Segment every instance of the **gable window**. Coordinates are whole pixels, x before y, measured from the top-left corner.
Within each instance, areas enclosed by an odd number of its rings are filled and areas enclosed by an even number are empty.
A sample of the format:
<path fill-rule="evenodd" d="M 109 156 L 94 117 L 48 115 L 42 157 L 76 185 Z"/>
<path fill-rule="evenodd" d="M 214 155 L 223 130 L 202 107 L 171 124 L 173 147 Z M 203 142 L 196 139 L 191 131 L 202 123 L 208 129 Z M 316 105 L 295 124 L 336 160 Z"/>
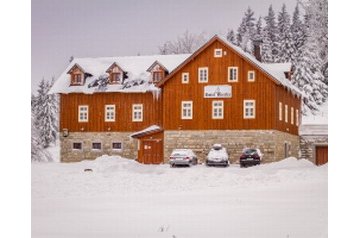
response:
<path fill-rule="evenodd" d="M 279 120 L 282 121 L 282 102 L 279 102 Z"/>
<path fill-rule="evenodd" d="M 181 110 L 181 119 L 192 119 L 193 117 L 193 102 L 191 101 L 182 101 Z"/>
<path fill-rule="evenodd" d="M 184 84 L 188 84 L 189 82 L 189 73 L 187 72 L 183 73 L 182 74 L 182 83 Z"/>
<path fill-rule="evenodd" d="M 112 145 L 112 150 L 122 150 L 122 142 L 113 142 Z"/>
<path fill-rule="evenodd" d="M 199 67 L 198 72 L 198 79 L 199 83 L 203 83 L 208 82 L 208 67 Z"/>
<path fill-rule="evenodd" d="M 132 121 L 135 122 L 142 122 L 143 120 L 143 104 L 133 104 L 132 107 Z"/>
<path fill-rule="evenodd" d="M 122 78 L 122 74 L 120 73 L 112 73 L 112 83 L 120 83 Z"/>
<path fill-rule="evenodd" d="M 248 71 L 248 81 L 250 82 L 254 82 L 255 80 L 255 71 L 251 70 L 252 71 Z"/>
<path fill-rule="evenodd" d="M 101 143 L 99 142 L 93 142 L 92 145 L 92 150 L 101 150 L 102 148 Z"/>
<path fill-rule="evenodd" d="M 238 80 L 238 67 L 228 67 L 228 82 L 237 82 Z"/>
<path fill-rule="evenodd" d="M 105 121 L 108 122 L 114 122 L 115 120 L 115 105 L 105 105 Z"/>
<path fill-rule="evenodd" d="M 295 108 L 291 107 L 291 124 L 294 125 L 294 109 Z"/>
<path fill-rule="evenodd" d="M 285 105 L 285 122 L 288 123 L 288 107 L 289 106 Z"/>
<path fill-rule="evenodd" d="M 75 150 L 82 150 L 82 143 L 80 142 L 74 142 L 72 146 L 72 149 Z"/>
<path fill-rule="evenodd" d="M 82 74 L 74 74 L 73 77 L 73 84 L 80 85 L 82 84 Z"/>
<path fill-rule="evenodd" d="M 152 75 L 153 73 L 153 82 L 157 82 L 161 80 L 162 79 L 162 75 L 163 75 L 162 71 L 153 71 Z"/>
<path fill-rule="evenodd" d="M 297 108 L 296 111 L 296 126 L 299 126 L 299 112 Z"/>
<path fill-rule="evenodd" d="M 86 105 L 80 105 L 78 108 L 78 121 L 81 122 L 88 122 L 88 106 Z"/>
<path fill-rule="evenodd" d="M 214 57 L 222 57 L 222 49 L 214 49 Z"/>
<path fill-rule="evenodd" d="M 255 117 L 255 100 L 244 100 L 244 119 L 254 119 Z"/>
<path fill-rule="evenodd" d="M 212 104 L 212 119 L 223 119 L 224 117 L 224 103 L 221 99 L 220 101 L 213 101 Z"/>

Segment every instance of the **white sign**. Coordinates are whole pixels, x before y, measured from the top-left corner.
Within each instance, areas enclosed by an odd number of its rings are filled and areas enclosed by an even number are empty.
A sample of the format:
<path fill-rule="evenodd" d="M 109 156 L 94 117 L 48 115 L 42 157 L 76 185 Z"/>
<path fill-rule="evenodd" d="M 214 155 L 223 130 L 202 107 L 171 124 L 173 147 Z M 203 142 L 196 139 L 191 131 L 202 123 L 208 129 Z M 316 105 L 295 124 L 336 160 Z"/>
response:
<path fill-rule="evenodd" d="M 232 96 L 232 86 L 230 85 L 214 85 L 210 86 L 205 86 L 204 89 L 204 98 L 231 98 Z"/>

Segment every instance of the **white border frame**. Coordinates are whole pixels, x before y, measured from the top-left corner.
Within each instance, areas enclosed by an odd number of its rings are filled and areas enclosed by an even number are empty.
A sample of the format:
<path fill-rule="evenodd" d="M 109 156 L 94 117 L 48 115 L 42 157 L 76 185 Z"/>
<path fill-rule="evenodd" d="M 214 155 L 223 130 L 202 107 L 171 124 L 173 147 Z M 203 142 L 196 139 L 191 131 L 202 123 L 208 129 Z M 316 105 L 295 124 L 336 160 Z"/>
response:
<path fill-rule="evenodd" d="M 89 106 L 87 105 L 79 105 L 78 108 L 78 122 L 88 122 L 89 120 Z M 81 108 L 86 108 L 86 110 L 87 118 L 85 119 L 81 119 L 80 115 L 81 113 Z"/>
<path fill-rule="evenodd" d="M 103 149 L 103 143 L 100 141 L 92 141 L 91 144 L 91 151 L 96 152 L 101 152 Z M 93 147 L 93 143 L 100 143 L 101 145 L 101 149 L 94 149 Z"/>
<path fill-rule="evenodd" d="M 193 118 L 193 101 L 181 101 L 181 119 L 184 120 L 192 120 Z M 183 108 L 184 104 L 190 104 L 190 108 L 189 108 L 191 112 L 191 116 L 189 116 L 191 117 L 187 116 L 182 115 L 185 113 L 183 113 L 184 109 L 183 111 L 184 107 Z"/>
<path fill-rule="evenodd" d="M 255 82 L 256 78 L 256 75 L 255 70 L 249 70 L 247 74 L 247 81 L 250 82 Z M 253 74 L 253 78 L 251 80 L 250 77 L 251 72 Z"/>
<path fill-rule="evenodd" d="M 208 83 L 209 75 L 209 68 L 207 67 L 199 67 L 198 70 L 198 83 Z M 207 78 L 206 76 L 206 81 L 201 81 L 200 74 L 200 72 L 201 70 L 205 70 L 206 72 Z"/>
<path fill-rule="evenodd" d="M 283 106 L 282 102 L 279 102 L 279 121 L 282 121 L 283 119 L 283 107 L 281 106 Z"/>
<path fill-rule="evenodd" d="M 238 77 L 239 73 L 239 70 L 237 66 L 229 66 L 228 69 L 228 74 L 227 78 L 228 82 L 238 82 L 238 78 L 240 77 Z M 231 69 L 235 69 L 236 71 L 236 78 L 232 80 L 230 78 L 230 73 Z"/>
<path fill-rule="evenodd" d="M 213 100 L 212 103 L 212 119 L 224 119 L 224 101 L 222 100 Z M 220 109 L 221 109 L 222 113 L 221 116 L 214 116 L 214 110 L 215 108 Z M 214 104 L 217 103 L 221 103 L 221 106 L 220 107 L 218 106 L 215 107 Z"/>
<path fill-rule="evenodd" d="M 221 58 L 223 55 L 223 49 L 221 48 L 215 48 L 214 51 L 214 58 Z M 217 54 L 218 53 L 220 54 Z"/>
<path fill-rule="evenodd" d="M 114 104 L 106 104 L 105 107 L 105 114 L 104 116 L 105 122 L 115 122 L 116 120 L 116 105 Z M 114 118 L 112 119 L 108 119 L 107 116 L 107 112 L 110 111 L 106 108 L 109 107 L 113 107 L 114 109 L 113 108 Z"/>
<path fill-rule="evenodd" d="M 256 117 L 256 101 L 252 99 L 247 99 L 249 100 L 244 100 L 243 103 L 243 115 L 244 119 L 255 119 Z M 246 103 L 253 103 L 253 115 L 246 115 L 246 107 L 247 109 Z"/>
<path fill-rule="evenodd" d="M 123 150 L 123 145 L 124 145 L 123 141 L 112 141 L 111 144 L 111 150 L 113 151 L 122 152 Z M 120 143 L 121 145 L 121 149 L 113 148 L 113 144 L 115 143 Z"/>
<path fill-rule="evenodd" d="M 189 80 L 190 80 L 189 76 L 189 72 L 183 72 L 182 75 L 182 81 L 181 79 L 182 84 L 189 84 Z M 185 76 L 187 76 L 187 81 L 184 80 Z"/>
<path fill-rule="evenodd" d="M 143 104 L 132 104 L 132 122 L 143 122 Z M 141 118 L 135 118 L 135 112 L 137 112 L 140 111 L 141 113 Z M 140 109 L 133 109 L 136 107 L 140 107 Z"/>

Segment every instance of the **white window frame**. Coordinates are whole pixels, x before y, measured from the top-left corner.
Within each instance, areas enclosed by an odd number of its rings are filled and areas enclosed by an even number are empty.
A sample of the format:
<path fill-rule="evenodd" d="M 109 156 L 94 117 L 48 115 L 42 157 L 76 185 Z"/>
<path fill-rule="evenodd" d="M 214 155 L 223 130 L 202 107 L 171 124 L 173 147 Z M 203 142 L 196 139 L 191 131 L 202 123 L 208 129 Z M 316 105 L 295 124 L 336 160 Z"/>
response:
<path fill-rule="evenodd" d="M 135 122 L 142 122 L 143 120 L 143 104 L 132 104 L 132 121 Z M 140 117 L 135 116 L 137 115 L 140 115 Z"/>
<path fill-rule="evenodd" d="M 83 142 L 78 141 L 74 141 L 73 143 L 72 141 L 72 150 L 75 151 L 82 151 L 83 149 Z M 81 144 L 81 149 L 78 149 L 74 148 L 74 144 L 76 143 Z"/>
<path fill-rule="evenodd" d="M 255 119 L 256 113 L 256 104 L 255 100 L 249 99 L 251 100 L 244 100 L 243 103 L 243 111 L 244 119 Z M 250 115 L 246 114 L 246 109 L 251 109 L 252 107 L 252 115 Z M 245 105 L 248 103 L 252 103 L 253 105 L 251 106 Z"/>
<path fill-rule="evenodd" d="M 296 126 L 299 126 L 299 111 L 300 110 L 296 109 Z"/>
<path fill-rule="evenodd" d="M 116 108 L 115 104 L 107 104 L 109 105 L 105 105 L 105 122 L 115 122 L 116 116 Z M 109 118 L 108 116 L 111 111 L 113 111 L 113 118 Z M 109 109 L 109 108 L 113 108 L 114 109 Z"/>
<path fill-rule="evenodd" d="M 88 122 L 89 118 L 89 106 L 87 105 L 79 105 L 78 108 L 78 122 Z M 83 109 L 87 109 L 85 111 L 81 110 Z M 82 115 L 86 115 L 85 119 L 84 116 Z"/>
<path fill-rule="evenodd" d="M 97 141 L 93 141 L 92 143 L 91 141 L 91 150 L 94 151 L 102 151 L 103 147 L 103 146 L 102 142 Z M 101 148 L 99 149 L 93 148 L 93 144 L 95 143 L 99 143 L 101 146 Z"/>
<path fill-rule="evenodd" d="M 199 67 L 198 70 L 198 82 L 201 83 L 207 83 L 208 81 L 209 74 L 209 70 L 208 67 Z M 204 80 L 202 80 L 201 75 L 201 71 L 206 71 L 206 79 Z"/>
<path fill-rule="evenodd" d="M 228 82 L 238 82 L 238 67 L 236 66 L 229 66 L 228 69 Z M 235 78 L 233 79 L 231 79 L 231 70 L 235 70 L 236 71 Z"/>
<path fill-rule="evenodd" d="M 182 84 L 188 84 L 189 82 L 189 72 L 183 72 L 182 75 Z"/>
<path fill-rule="evenodd" d="M 283 113 L 282 108 L 283 110 L 282 105 L 283 105 L 282 102 L 279 102 L 279 120 L 282 121 L 283 117 L 282 118 L 283 114 L 282 111 Z"/>
<path fill-rule="evenodd" d="M 294 125 L 294 109 L 295 108 L 291 107 L 291 124 Z"/>
<path fill-rule="evenodd" d="M 285 122 L 288 123 L 288 105 L 285 104 Z"/>
<path fill-rule="evenodd" d="M 249 70 L 247 74 L 247 81 L 250 82 L 255 82 L 256 76 L 256 74 L 254 70 Z M 253 75 L 252 78 L 249 76 Z"/>
<path fill-rule="evenodd" d="M 217 58 L 222 57 L 223 53 L 223 50 L 221 48 L 218 48 L 214 49 L 214 57 Z"/>
<path fill-rule="evenodd" d="M 181 104 L 181 119 L 184 120 L 189 120 L 193 119 L 193 101 L 182 101 Z M 188 110 L 190 111 L 190 115 L 188 116 L 189 113 L 184 113 L 184 110 Z M 184 107 L 185 104 L 190 104 L 190 106 L 188 107 Z M 188 115 L 183 115 L 186 114 Z"/>
<path fill-rule="evenodd" d="M 224 101 L 222 100 L 216 100 L 212 101 L 212 119 L 224 119 Z M 216 105 L 214 104 L 218 104 L 219 103 L 222 105 Z"/>
<path fill-rule="evenodd" d="M 113 151 L 122 151 L 123 149 L 123 142 L 121 141 L 112 141 L 111 148 Z M 115 143 L 120 143 L 121 144 L 121 148 L 120 149 L 114 148 L 113 147 L 114 142 Z"/>

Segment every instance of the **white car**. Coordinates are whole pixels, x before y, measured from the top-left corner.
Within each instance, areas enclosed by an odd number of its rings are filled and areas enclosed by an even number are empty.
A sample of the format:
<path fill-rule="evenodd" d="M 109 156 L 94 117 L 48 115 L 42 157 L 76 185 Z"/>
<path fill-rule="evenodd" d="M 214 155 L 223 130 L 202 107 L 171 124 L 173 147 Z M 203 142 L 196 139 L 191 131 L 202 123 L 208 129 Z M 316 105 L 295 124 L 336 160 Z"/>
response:
<path fill-rule="evenodd" d="M 194 152 L 190 149 L 174 149 L 171 155 L 170 156 L 169 163 L 171 166 L 172 167 L 178 165 L 188 165 L 186 166 L 196 165 L 198 162 L 197 158 Z"/>
<path fill-rule="evenodd" d="M 210 151 L 209 152 L 206 160 L 206 164 L 207 166 L 216 165 L 220 165 L 227 166 L 229 165 L 228 154 L 226 148 L 225 148 L 220 144 L 214 144 Z"/>

